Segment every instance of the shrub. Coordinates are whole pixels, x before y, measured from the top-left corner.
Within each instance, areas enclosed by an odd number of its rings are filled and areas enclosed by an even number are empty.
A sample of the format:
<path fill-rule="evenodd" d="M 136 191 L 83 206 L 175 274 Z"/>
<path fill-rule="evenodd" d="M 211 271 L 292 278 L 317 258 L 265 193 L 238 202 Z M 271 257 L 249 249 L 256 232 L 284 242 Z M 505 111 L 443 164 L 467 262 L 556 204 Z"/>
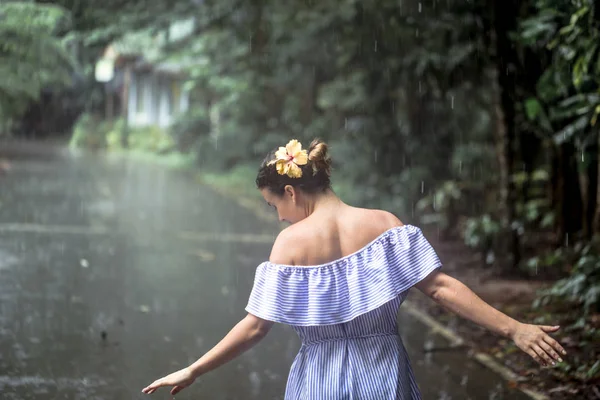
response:
<path fill-rule="evenodd" d="M 590 311 L 600 312 L 600 240 L 597 238 L 592 241 L 584 245 L 579 244 L 571 256 L 573 267 L 570 272 L 569 276 L 556 282 L 553 286 L 540 292 L 538 297 L 533 304 L 534 307 L 544 306 L 557 301 L 565 301 L 583 306 L 583 316 L 587 316 Z"/>
<path fill-rule="evenodd" d="M 74 125 L 73 132 L 69 145 L 72 148 L 79 148 L 98 149 L 106 147 L 106 143 L 105 136 L 108 129 L 108 123 L 103 121 L 99 116 L 91 114 L 85 113 L 82 114 Z"/>
<path fill-rule="evenodd" d="M 483 260 L 485 264 L 493 264 L 495 259 L 493 248 L 501 228 L 500 223 L 496 221 L 488 214 L 484 214 L 483 216 L 476 218 L 470 218 L 467 220 L 464 235 L 465 244 L 470 247 L 481 251 L 483 256 Z"/>
<path fill-rule="evenodd" d="M 203 108 L 194 108 L 179 116 L 169 128 L 169 132 L 174 140 L 178 151 L 186 153 L 193 149 L 198 142 L 199 138 L 209 136 L 211 128 L 210 121 L 207 114 Z"/>
<path fill-rule="evenodd" d="M 123 150 L 123 135 L 126 135 L 128 149 L 154 153 L 165 153 L 175 148 L 175 142 L 167 131 L 156 126 L 134 127 L 126 128 L 124 119 L 118 119 L 114 121 L 103 121 L 100 117 L 86 113 L 81 116 L 75 125 L 70 143 L 71 148 L 82 148 L 97 149 L 106 148 L 110 150 Z"/>

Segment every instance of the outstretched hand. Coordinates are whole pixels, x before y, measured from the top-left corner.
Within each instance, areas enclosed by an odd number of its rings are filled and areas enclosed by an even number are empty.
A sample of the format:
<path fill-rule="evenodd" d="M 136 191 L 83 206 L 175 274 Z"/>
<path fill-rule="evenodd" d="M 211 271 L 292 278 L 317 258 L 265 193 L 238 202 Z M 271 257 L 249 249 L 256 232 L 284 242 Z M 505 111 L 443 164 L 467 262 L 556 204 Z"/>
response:
<path fill-rule="evenodd" d="M 566 355 L 566 351 L 558 342 L 547 334 L 558 331 L 559 326 L 549 326 L 525 324 L 520 323 L 518 327 L 513 335 L 512 339 L 517 346 L 523 351 L 528 354 L 536 361 L 543 366 L 555 365 L 555 361 L 562 362 L 560 355 Z"/>
<path fill-rule="evenodd" d="M 174 395 L 178 393 L 186 387 L 191 385 L 195 380 L 196 378 L 188 368 L 185 368 L 168 375 L 155 381 L 151 384 L 142 390 L 143 393 L 150 394 L 154 393 L 158 388 L 163 387 L 168 387 L 173 386 L 171 391 L 171 395 Z"/>

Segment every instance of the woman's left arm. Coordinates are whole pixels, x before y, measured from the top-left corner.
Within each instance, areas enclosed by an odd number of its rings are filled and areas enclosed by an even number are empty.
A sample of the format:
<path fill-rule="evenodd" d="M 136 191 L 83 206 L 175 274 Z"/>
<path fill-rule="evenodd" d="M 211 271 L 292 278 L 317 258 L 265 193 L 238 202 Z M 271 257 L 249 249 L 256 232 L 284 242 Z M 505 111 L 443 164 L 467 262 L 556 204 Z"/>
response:
<path fill-rule="evenodd" d="M 436 271 L 414 286 L 438 303 L 461 317 L 465 318 L 499 335 L 513 340 L 518 347 L 544 366 L 550 364 L 554 365 L 554 360 L 562 361 L 558 353 L 567 354 L 561 345 L 548 335 L 548 332 L 556 332 L 560 327 L 552 326 L 534 325 L 521 323 L 494 308 L 485 302 L 464 284 L 442 272 Z"/>
<path fill-rule="evenodd" d="M 158 388 L 166 386 L 174 386 L 170 393 L 174 395 L 194 382 L 196 378 L 230 361 L 251 348 L 255 345 L 267 335 L 274 323 L 257 317 L 249 313 L 245 318 L 238 323 L 221 341 L 203 356 L 195 362 L 189 366 L 157 380 L 141 391 L 148 394 L 154 393 Z"/>

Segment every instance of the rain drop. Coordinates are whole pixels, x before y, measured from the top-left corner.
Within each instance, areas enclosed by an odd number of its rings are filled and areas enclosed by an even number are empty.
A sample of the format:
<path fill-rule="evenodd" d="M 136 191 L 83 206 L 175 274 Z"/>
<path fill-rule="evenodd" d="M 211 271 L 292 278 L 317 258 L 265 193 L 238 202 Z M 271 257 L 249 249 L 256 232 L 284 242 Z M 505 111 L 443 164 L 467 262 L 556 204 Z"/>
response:
<path fill-rule="evenodd" d="M 454 109 L 454 96 L 451 96 L 451 108 Z"/>
<path fill-rule="evenodd" d="M 569 235 L 567 232 L 565 242 L 565 246 L 568 247 L 569 245 Z"/>
<path fill-rule="evenodd" d="M 584 162 L 584 153 L 582 150 L 581 157 L 581 161 Z"/>
<path fill-rule="evenodd" d="M 420 1 L 418 7 L 419 13 L 423 12 L 422 11 L 422 4 Z"/>
<path fill-rule="evenodd" d="M 419 93 L 423 92 L 422 91 L 422 83 L 423 82 L 419 81 Z"/>
<path fill-rule="evenodd" d="M 421 193 L 424 193 L 424 181 L 422 181 L 421 184 Z"/>
<path fill-rule="evenodd" d="M 375 41 L 374 46 L 374 51 L 377 52 L 377 41 Z"/>

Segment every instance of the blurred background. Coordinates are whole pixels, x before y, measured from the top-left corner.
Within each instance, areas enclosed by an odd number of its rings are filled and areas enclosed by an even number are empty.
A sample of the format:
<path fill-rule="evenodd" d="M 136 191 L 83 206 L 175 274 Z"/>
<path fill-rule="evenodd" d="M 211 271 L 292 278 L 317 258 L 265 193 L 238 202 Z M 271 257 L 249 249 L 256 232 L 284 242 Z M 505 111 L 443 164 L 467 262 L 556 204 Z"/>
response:
<path fill-rule="evenodd" d="M 417 333 L 407 343 L 416 364 L 422 361 L 421 380 L 425 398 L 520 398 L 516 387 L 534 389 L 553 399 L 600 399 L 600 134 L 600 3 L 596 0 L 402 0 L 355 1 L 64 0 L 0 2 L 0 399 L 135 399 L 144 385 L 208 350 L 242 315 L 256 265 L 268 257 L 270 245 L 281 227 L 264 206 L 254 184 L 257 167 L 267 152 L 296 137 L 306 147 L 315 136 L 329 142 L 333 163 L 334 190 L 347 204 L 388 210 L 423 229 L 450 271 L 493 305 L 527 322 L 563 326 L 557 337 L 570 354 L 564 363 L 542 370 L 510 344 L 456 318 L 416 294 L 413 303 L 515 373 L 508 382 L 490 376 L 476 379 L 483 385 L 474 389 L 465 361 L 448 352 L 425 351 L 417 321 L 401 323 Z M 195 390 L 210 398 L 282 398 L 287 371 L 297 349 L 293 335 L 282 327 L 267 349 L 260 347 Z M 437 384 L 427 379 L 450 371 L 458 373 Z"/>

